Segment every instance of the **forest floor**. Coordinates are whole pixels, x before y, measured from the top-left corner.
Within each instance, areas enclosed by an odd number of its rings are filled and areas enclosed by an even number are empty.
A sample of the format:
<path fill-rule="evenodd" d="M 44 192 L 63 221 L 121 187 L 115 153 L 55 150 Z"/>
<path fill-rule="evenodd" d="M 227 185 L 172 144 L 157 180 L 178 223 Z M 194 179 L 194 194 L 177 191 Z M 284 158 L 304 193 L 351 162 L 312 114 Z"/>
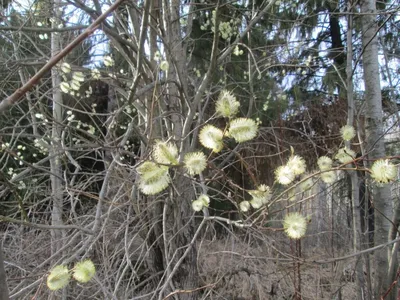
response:
<path fill-rule="evenodd" d="M 280 241 L 275 244 L 269 241 L 256 243 L 243 241 L 247 238 L 233 234 L 227 237 L 204 239 L 198 242 L 198 268 L 202 281 L 200 285 L 213 288 L 206 289 L 202 299 L 249 300 L 264 300 L 271 299 L 276 300 L 295 299 L 295 285 L 299 283 L 301 288 L 299 292 L 302 300 L 310 300 L 337 299 L 340 291 L 343 299 L 355 299 L 354 260 L 341 261 L 335 264 L 318 264 L 312 263 L 299 265 L 294 264 L 293 243 Z M 49 242 L 49 236 L 39 231 L 35 234 L 35 229 L 28 232 L 9 232 L 8 237 L 5 241 L 4 248 L 8 276 L 13 279 L 9 282 L 10 289 L 15 288 L 26 275 L 27 285 L 39 277 L 45 278 L 49 265 L 48 263 L 44 263 L 50 255 L 49 245 L 43 242 Z M 302 257 L 309 261 L 325 259 L 330 258 L 324 249 L 316 248 L 312 249 L 308 244 L 304 249 Z M 101 295 L 95 293 L 92 289 L 96 288 L 96 283 L 91 287 L 77 287 L 81 294 L 77 299 L 103 299 Z M 38 289 L 45 293 L 45 279 Z M 100 283 L 104 278 L 101 270 L 98 275 Z M 38 299 L 40 298 L 30 298 L 29 294 L 19 299 Z M 98 269 L 102 269 L 101 262 L 97 260 Z M 22 239 L 14 238 L 19 235 Z M 37 275 L 32 277 L 32 272 Z"/>
<path fill-rule="evenodd" d="M 206 242 L 201 246 L 199 264 L 202 277 L 207 284 L 214 284 L 215 296 L 208 299 L 248 300 L 259 299 L 295 299 L 295 283 L 297 286 L 300 278 L 300 294 L 302 300 L 309 300 L 338 299 L 340 291 L 343 299 L 356 299 L 355 291 L 356 287 L 354 280 L 354 260 L 333 264 L 295 264 L 289 254 L 271 255 L 271 249 L 267 249 L 264 245 L 249 245 L 230 239 L 224 242 L 220 240 Z M 322 259 L 323 253 L 317 255 L 312 251 L 313 259 Z M 308 255 L 307 260 L 312 260 Z M 300 266 L 300 272 L 297 271 Z"/>

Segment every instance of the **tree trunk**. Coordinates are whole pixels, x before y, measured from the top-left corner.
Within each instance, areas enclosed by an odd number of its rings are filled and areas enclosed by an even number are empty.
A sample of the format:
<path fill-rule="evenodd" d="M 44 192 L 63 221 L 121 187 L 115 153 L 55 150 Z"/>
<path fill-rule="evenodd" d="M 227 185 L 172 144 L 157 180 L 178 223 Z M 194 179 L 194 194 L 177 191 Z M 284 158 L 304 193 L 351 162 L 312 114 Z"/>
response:
<path fill-rule="evenodd" d="M 8 288 L 6 278 L 6 274 L 4 264 L 4 260 L 2 247 L 2 243 L 0 241 L 0 300 L 7 300 L 9 299 Z"/>
<path fill-rule="evenodd" d="M 192 188 L 190 188 L 191 183 L 190 180 L 179 175 L 180 178 L 177 179 L 181 194 L 174 202 L 174 207 L 179 207 L 179 214 L 176 220 L 175 228 L 181 232 L 177 238 L 175 244 L 176 249 L 182 248 L 182 255 L 187 248 L 187 247 L 191 247 L 186 258 L 185 259 L 175 280 L 183 290 L 197 289 L 199 282 L 199 276 L 197 266 L 197 248 L 196 244 L 191 244 L 196 228 L 195 219 L 190 217 L 194 214 L 191 207 L 191 200 L 196 198 Z M 198 299 L 198 293 L 194 292 L 183 294 L 179 299 L 192 300 Z M 182 256 L 179 254 L 178 258 Z"/>
<path fill-rule="evenodd" d="M 62 111 L 62 95 L 59 87 L 61 82 L 61 78 L 57 70 L 53 68 L 51 73 L 52 77 L 53 97 L 53 113 L 52 136 L 49 153 L 50 157 L 50 172 L 52 200 L 52 225 L 57 226 L 63 225 L 62 215 L 63 209 L 63 193 L 62 168 L 60 159 L 61 141 L 61 135 L 62 129 L 61 125 L 63 120 Z M 51 232 L 52 242 L 51 244 L 52 256 L 62 247 L 63 235 L 63 231 L 58 229 L 53 229 Z M 60 33 L 54 32 L 51 35 L 51 51 L 53 56 L 62 50 L 62 41 Z M 55 0 L 53 4 L 54 20 L 61 20 L 61 12 L 60 10 L 61 4 L 60 0 Z M 53 22 L 53 28 L 57 26 L 59 22 Z"/>
<path fill-rule="evenodd" d="M 400 243 L 398 242 L 388 248 L 388 285 L 389 285 L 396 280 L 396 275 L 398 267 L 398 252 L 400 247 Z M 389 235 L 389 239 L 391 240 L 399 238 L 400 222 L 400 204 L 397 200 L 394 211 L 392 219 L 392 224 L 390 228 Z M 397 290 L 396 285 L 386 299 L 389 300 L 396 300 L 397 294 Z"/>
<path fill-rule="evenodd" d="M 179 193 L 171 193 L 172 210 L 173 210 L 171 223 L 175 224 L 171 235 L 172 239 L 169 249 L 165 251 L 173 254 L 177 251 L 178 255 L 173 260 L 173 265 L 172 269 L 179 264 L 176 274 L 172 277 L 174 289 L 190 290 L 198 287 L 199 277 L 197 270 L 197 250 L 196 245 L 192 243 L 195 231 L 195 223 L 192 217 L 193 213 L 191 206 L 191 201 L 195 199 L 195 194 L 190 180 L 183 176 L 177 174 L 174 180 L 176 189 Z M 177 112 L 171 115 L 171 131 L 169 135 L 174 138 L 180 150 L 181 156 L 188 151 L 190 143 L 188 137 L 185 137 L 183 132 L 184 128 L 180 114 L 186 114 L 189 108 L 184 104 L 187 96 L 187 79 L 186 56 L 182 44 L 182 37 L 180 23 L 175 21 L 180 19 L 180 1 L 172 0 L 168 6 L 164 0 L 163 5 L 163 19 L 164 29 L 166 32 L 167 42 L 166 47 L 167 57 L 172 58 L 169 62 L 168 79 L 178 82 L 183 91 L 180 91 L 175 83 L 168 83 L 168 98 L 169 110 Z M 198 294 L 193 292 L 179 294 L 179 299 L 198 299 Z M 182 262 L 180 259 L 185 252 L 186 256 Z M 164 253 L 167 259 L 168 253 Z"/>
<path fill-rule="evenodd" d="M 361 0 L 362 26 L 362 42 L 364 49 L 363 55 L 364 81 L 365 87 L 366 115 L 366 130 L 367 142 L 366 153 L 368 153 L 368 161 L 371 165 L 375 159 L 386 156 L 383 136 L 382 119 L 382 101 L 379 72 L 378 55 L 378 41 L 376 36 L 377 30 L 375 0 Z M 375 210 L 375 217 L 374 240 L 375 246 L 388 242 L 388 237 L 390 225 L 387 218 L 390 218 L 391 211 L 390 190 L 388 186 L 382 186 L 374 185 L 372 189 L 372 199 Z M 375 282 L 374 284 L 375 298 L 379 298 L 386 290 L 388 286 L 387 280 L 388 264 L 388 252 L 386 250 L 375 251 L 374 261 L 375 267 Z"/>
<path fill-rule="evenodd" d="M 358 176 L 357 171 L 348 171 L 351 179 L 351 194 L 353 213 L 352 211 L 353 221 L 353 246 L 354 252 L 360 252 L 362 248 L 361 213 L 360 204 L 360 197 L 359 188 L 360 182 Z M 353 53 L 351 46 L 347 49 L 346 72 L 347 83 L 346 81 L 347 91 L 348 113 L 347 125 L 354 126 L 354 116 L 355 110 L 353 92 L 353 79 L 352 75 L 353 71 L 353 63 L 352 65 Z M 357 299 L 362 300 L 365 293 L 365 284 L 363 268 L 363 261 L 361 257 L 357 261 L 355 269 L 357 289 Z M 349 2 L 349 9 L 347 39 L 347 45 L 353 45 L 352 44 L 353 20 L 351 13 L 352 8 Z M 346 141 L 346 147 L 350 148 L 350 142 Z"/>

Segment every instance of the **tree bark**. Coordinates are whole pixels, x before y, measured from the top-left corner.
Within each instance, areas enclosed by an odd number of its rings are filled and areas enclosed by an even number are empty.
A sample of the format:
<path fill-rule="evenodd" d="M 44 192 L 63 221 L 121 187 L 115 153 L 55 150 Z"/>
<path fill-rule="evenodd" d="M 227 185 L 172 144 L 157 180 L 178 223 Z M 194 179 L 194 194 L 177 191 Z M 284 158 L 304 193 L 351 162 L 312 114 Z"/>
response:
<path fill-rule="evenodd" d="M 61 146 L 61 133 L 62 129 L 61 125 L 63 121 L 62 110 L 62 95 L 59 88 L 61 81 L 61 77 L 57 70 L 54 67 L 51 72 L 52 77 L 53 97 L 53 113 L 52 136 L 52 140 L 49 148 L 51 176 L 50 174 L 52 197 L 52 210 L 51 219 L 52 225 L 57 226 L 63 225 L 62 215 L 63 209 L 63 178 L 61 162 L 59 158 Z M 63 235 L 63 231 L 59 229 L 53 229 L 51 232 L 52 241 L 51 246 L 53 256 L 62 247 Z M 53 56 L 60 52 L 62 48 L 62 41 L 60 33 L 54 32 L 51 35 L 51 51 Z M 55 0 L 53 4 L 54 20 L 61 20 L 61 12 L 60 10 L 61 4 L 60 0 Z M 57 26 L 58 22 L 53 22 L 53 27 Z"/>
<path fill-rule="evenodd" d="M 9 298 L 8 285 L 7 287 L 6 274 L 4 264 L 4 260 L 2 247 L 2 243 L 0 241 L 0 300 L 8 300 Z"/>
<path fill-rule="evenodd" d="M 396 276 L 398 265 L 398 252 L 400 247 L 400 243 L 398 242 L 388 248 L 388 285 L 389 285 L 396 280 Z M 400 222 L 400 204 L 397 200 L 394 211 L 392 219 L 392 224 L 390 228 L 389 235 L 389 241 L 394 239 L 399 238 Z M 397 288 L 393 288 L 391 292 L 386 299 L 389 300 L 397 300 Z"/>
<path fill-rule="evenodd" d="M 375 0 L 361 0 L 362 26 L 362 42 L 364 50 L 362 57 L 364 75 L 366 110 L 365 114 L 366 118 L 366 153 L 368 153 L 368 161 L 371 165 L 375 159 L 384 157 L 386 154 L 383 136 L 382 119 L 382 100 L 380 82 L 378 58 L 378 48 L 376 14 Z M 375 211 L 374 245 L 376 246 L 387 242 L 390 225 L 387 218 L 390 218 L 391 211 L 390 190 L 388 186 L 382 186 L 374 185 L 372 189 L 372 200 L 374 205 Z M 374 256 L 375 274 L 375 281 L 374 285 L 375 297 L 377 300 L 388 287 L 387 279 L 388 265 L 388 252 L 384 250 L 376 251 Z"/>
<path fill-rule="evenodd" d="M 171 237 L 167 239 L 170 245 L 166 247 L 164 254 L 166 259 L 170 260 L 169 255 L 177 254 L 174 259 L 171 256 L 171 267 L 167 270 L 168 278 L 171 274 L 172 283 L 167 283 L 171 289 L 189 290 L 198 288 L 199 276 L 197 269 L 197 250 L 196 245 L 192 243 L 195 232 L 195 223 L 192 217 L 193 213 L 191 206 L 191 201 L 195 199 L 195 194 L 190 180 L 183 176 L 177 174 L 174 180 L 178 193 L 172 192 L 169 200 L 173 205 L 163 208 L 172 211 L 169 222 L 174 224 L 172 232 L 167 234 Z M 176 81 L 167 84 L 168 97 L 167 102 L 172 113 L 170 119 L 170 124 L 166 124 L 166 128 L 170 128 L 168 135 L 174 139 L 180 150 L 181 157 L 188 151 L 190 144 L 189 138 L 185 136 L 184 131 L 183 121 L 180 115 L 184 115 L 188 113 L 189 108 L 188 89 L 186 59 L 186 55 L 182 41 L 183 40 L 180 23 L 176 21 L 180 19 L 180 0 L 173 0 L 168 5 L 167 1 L 162 1 L 163 20 L 163 24 L 165 32 L 166 52 L 166 57 L 168 58 L 169 66 L 167 73 L 168 80 Z M 193 292 L 179 294 L 179 299 L 198 299 L 198 293 Z M 162 292 L 159 296 L 159 299 L 163 296 Z M 173 270 L 178 270 L 175 274 Z M 180 259 L 184 256 L 183 260 Z"/>
<path fill-rule="evenodd" d="M 196 230 L 195 219 L 190 217 L 194 214 L 191 207 L 191 199 L 195 199 L 195 195 L 193 189 L 189 188 L 191 181 L 179 175 L 179 191 L 183 191 L 175 203 L 175 207 L 179 206 L 180 213 L 176 221 L 176 228 L 182 232 L 176 241 L 175 245 L 176 249 L 182 248 L 182 254 L 189 246 L 190 248 L 187 256 L 183 262 L 180 272 L 176 279 L 177 283 L 179 283 L 181 288 L 188 290 L 197 288 L 199 283 L 199 276 L 197 266 L 197 246 L 192 244 L 191 243 Z M 190 293 L 182 294 L 181 299 L 190 300 L 198 299 L 199 296 L 197 292 L 192 292 Z"/>
<path fill-rule="evenodd" d="M 360 197 L 359 189 L 360 181 L 356 170 L 348 171 L 351 179 L 351 190 L 353 225 L 353 248 L 355 252 L 360 252 L 362 249 L 362 239 L 361 220 Z M 347 83 L 346 81 L 347 91 L 348 113 L 347 125 L 354 126 L 354 116 L 355 110 L 353 92 L 353 79 L 352 75 L 353 71 L 353 64 L 352 62 L 353 58 L 352 43 L 353 19 L 351 14 L 352 8 L 351 3 L 349 3 L 349 9 L 347 38 L 347 45 L 349 45 L 347 50 L 346 73 Z M 365 293 L 365 284 L 363 268 L 363 259 L 360 257 L 356 264 L 355 271 L 356 275 L 357 295 L 357 300 L 362 300 Z M 346 141 L 346 147 L 350 148 L 350 142 Z"/>

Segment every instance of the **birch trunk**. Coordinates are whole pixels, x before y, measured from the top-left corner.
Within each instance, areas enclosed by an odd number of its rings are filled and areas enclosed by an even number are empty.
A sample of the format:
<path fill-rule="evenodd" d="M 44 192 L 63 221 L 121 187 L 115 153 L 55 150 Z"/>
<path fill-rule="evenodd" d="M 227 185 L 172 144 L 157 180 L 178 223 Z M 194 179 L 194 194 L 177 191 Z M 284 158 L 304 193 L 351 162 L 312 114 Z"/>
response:
<path fill-rule="evenodd" d="M 366 119 L 366 152 L 368 155 L 368 162 L 371 164 L 374 160 L 386 156 L 383 136 L 382 119 L 382 100 L 380 82 L 378 58 L 378 48 L 376 14 L 375 0 L 361 0 L 362 26 L 362 42 L 364 50 L 362 58 L 363 60 L 365 93 L 366 109 L 365 115 Z M 388 242 L 388 237 L 390 225 L 387 218 L 390 218 L 392 207 L 391 208 L 390 190 L 389 186 L 380 186 L 374 185 L 372 188 L 372 199 L 375 211 L 375 218 L 374 241 L 375 246 Z M 375 275 L 374 292 L 377 299 L 387 290 L 388 253 L 385 249 L 376 252 L 374 257 Z"/>

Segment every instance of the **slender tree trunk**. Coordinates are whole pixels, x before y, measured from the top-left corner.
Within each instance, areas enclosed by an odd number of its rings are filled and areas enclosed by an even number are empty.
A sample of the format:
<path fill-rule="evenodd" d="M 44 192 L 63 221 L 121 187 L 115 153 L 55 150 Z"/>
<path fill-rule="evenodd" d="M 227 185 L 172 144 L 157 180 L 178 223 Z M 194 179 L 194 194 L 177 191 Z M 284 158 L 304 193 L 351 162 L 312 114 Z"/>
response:
<path fill-rule="evenodd" d="M 366 151 L 369 163 L 378 158 L 386 156 L 383 136 L 382 119 L 382 101 L 379 72 L 378 55 L 378 48 L 376 14 L 375 0 L 361 0 L 362 26 L 362 42 L 364 49 L 363 58 L 366 110 L 365 114 L 366 118 L 366 130 L 367 144 Z M 372 199 L 375 210 L 375 218 L 374 241 L 376 246 L 387 242 L 390 225 L 387 218 L 390 218 L 391 211 L 390 190 L 389 186 L 382 186 L 374 185 L 372 188 Z M 376 300 L 388 287 L 387 277 L 388 267 L 388 251 L 384 249 L 375 252 L 374 262 L 375 268 L 375 281 L 374 286 L 375 296 Z"/>
<path fill-rule="evenodd" d="M 389 261 L 388 270 L 388 285 L 389 285 L 396 280 L 396 275 L 398 266 L 398 252 L 400 247 L 400 243 L 398 242 L 392 246 L 388 248 L 388 263 Z M 392 219 L 392 224 L 389 233 L 389 238 L 390 240 L 394 239 L 399 238 L 400 220 L 400 205 L 397 201 Z M 390 294 L 388 295 L 387 300 L 395 300 L 397 296 L 397 288 L 393 288 Z"/>
<path fill-rule="evenodd" d="M 0 300 L 8 300 L 9 298 L 8 288 L 7 284 L 6 275 L 4 264 L 4 260 L 2 247 L 2 243 L 0 240 Z"/>
<path fill-rule="evenodd" d="M 52 225 L 58 226 L 63 224 L 62 216 L 63 208 L 63 195 L 62 168 L 60 159 L 61 141 L 60 143 L 62 129 L 61 125 L 63 120 L 62 111 L 62 95 L 59 87 L 61 82 L 61 78 L 57 70 L 53 68 L 51 73 L 52 77 L 53 95 L 53 114 L 52 135 L 52 139 L 49 152 L 51 173 L 50 177 L 51 181 L 52 201 Z M 63 238 L 63 231 L 54 228 L 51 233 L 52 239 L 51 248 L 53 256 L 62 246 Z M 51 51 L 53 56 L 62 50 L 62 41 L 60 33 L 53 32 L 51 35 Z M 54 28 L 58 23 L 61 17 L 61 4 L 60 0 L 54 0 L 53 5 L 53 15 L 56 21 L 52 23 Z"/>
<path fill-rule="evenodd" d="M 354 127 L 354 116 L 355 110 L 353 92 L 353 79 L 352 75 L 353 69 L 352 59 L 353 59 L 352 43 L 353 19 L 351 14 L 352 8 L 351 3 L 349 3 L 349 14 L 348 18 L 347 45 L 346 75 L 347 81 L 346 83 L 347 89 L 348 115 L 347 124 Z M 357 171 L 348 171 L 351 179 L 351 194 L 353 213 L 352 211 L 353 221 L 353 248 L 356 253 L 362 250 L 361 214 L 359 192 L 359 186 L 360 184 Z M 357 299 L 360 300 L 364 299 L 365 289 L 365 284 L 363 268 L 363 261 L 361 257 L 357 262 L 355 270 L 356 274 L 357 292 Z M 350 142 L 346 142 L 346 147 L 350 148 Z"/>
<path fill-rule="evenodd" d="M 398 251 L 400 247 L 400 243 L 398 242 L 392 246 L 388 248 L 389 261 L 388 280 L 389 284 L 395 280 L 398 266 Z M 400 221 L 400 201 L 396 200 L 394 206 L 394 210 L 392 220 L 392 225 L 390 228 L 389 239 L 394 239 L 399 237 Z M 388 51 L 386 46 L 383 41 L 382 34 L 381 37 L 381 45 L 384 57 L 384 64 L 386 71 L 386 76 L 388 80 L 390 89 L 389 90 L 389 98 L 393 100 L 395 97 L 394 93 L 395 89 L 389 67 Z M 400 118 L 399 111 L 395 102 L 388 101 L 388 109 L 391 114 L 394 113 L 395 116 L 398 123 L 400 123 Z M 394 288 L 386 300 L 395 300 L 397 297 L 397 290 L 398 289 Z"/>

